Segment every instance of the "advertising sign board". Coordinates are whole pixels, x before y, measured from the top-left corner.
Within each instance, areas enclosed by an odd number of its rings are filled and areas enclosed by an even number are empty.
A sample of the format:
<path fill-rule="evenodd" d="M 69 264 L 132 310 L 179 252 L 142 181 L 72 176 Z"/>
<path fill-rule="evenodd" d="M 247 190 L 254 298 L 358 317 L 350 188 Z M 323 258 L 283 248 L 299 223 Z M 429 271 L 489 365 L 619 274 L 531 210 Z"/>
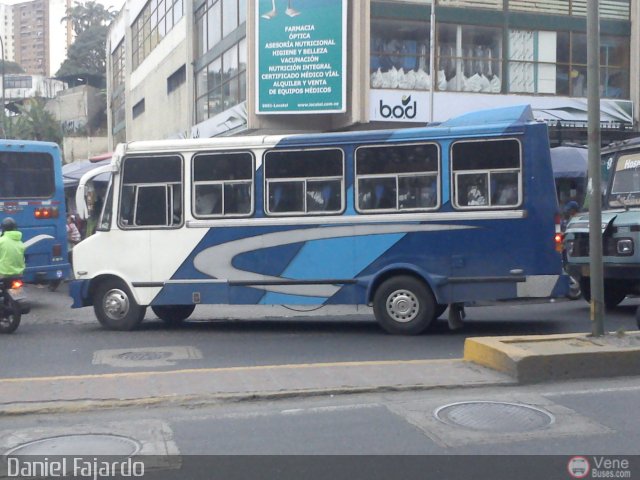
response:
<path fill-rule="evenodd" d="M 346 0 L 258 0 L 256 12 L 256 96 L 257 114 L 337 113 L 346 111 Z"/>

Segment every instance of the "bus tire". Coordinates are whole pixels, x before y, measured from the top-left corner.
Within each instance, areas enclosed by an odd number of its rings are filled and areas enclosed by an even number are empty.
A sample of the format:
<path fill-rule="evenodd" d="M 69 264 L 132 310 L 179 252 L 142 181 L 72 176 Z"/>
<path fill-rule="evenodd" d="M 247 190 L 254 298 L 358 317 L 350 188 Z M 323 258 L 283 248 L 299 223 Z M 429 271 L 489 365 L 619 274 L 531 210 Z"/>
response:
<path fill-rule="evenodd" d="M 376 290 L 373 301 L 373 306 L 375 318 L 384 330 L 392 334 L 415 335 L 424 332 L 435 319 L 436 303 L 432 293 L 427 285 L 414 277 L 405 275 L 390 278 L 382 283 Z"/>
<path fill-rule="evenodd" d="M 96 290 L 93 299 L 95 315 L 102 326 L 111 330 L 129 331 L 135 329 L 142 321 L 146 311 L 146 307 L 138 305 L 126 284 L 120 280 L 116 279 L 110 279 L 101 283 Z"/>
<path fill-rule="evenodd" d="M 156 306 L 152 306 L 151 309 L 156 316 L 168 325 L 173 326 L 179 325 L 191 315 L 195 309 L 195 305 L 160 305 Z"/>

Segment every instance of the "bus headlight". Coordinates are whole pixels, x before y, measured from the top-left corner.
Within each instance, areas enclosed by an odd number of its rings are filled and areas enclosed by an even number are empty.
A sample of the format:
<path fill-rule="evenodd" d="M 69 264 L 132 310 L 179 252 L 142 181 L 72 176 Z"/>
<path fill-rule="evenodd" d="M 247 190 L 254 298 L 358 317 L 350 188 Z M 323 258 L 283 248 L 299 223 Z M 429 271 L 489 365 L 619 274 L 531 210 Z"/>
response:
<path fill-rule="evenodd" d="M 619 239 L 617 242 L 617 254 L 627 256 L 633 255 L 634 251 L 634 247 L 633 240 L 628 238 L 623 239 Z"/>

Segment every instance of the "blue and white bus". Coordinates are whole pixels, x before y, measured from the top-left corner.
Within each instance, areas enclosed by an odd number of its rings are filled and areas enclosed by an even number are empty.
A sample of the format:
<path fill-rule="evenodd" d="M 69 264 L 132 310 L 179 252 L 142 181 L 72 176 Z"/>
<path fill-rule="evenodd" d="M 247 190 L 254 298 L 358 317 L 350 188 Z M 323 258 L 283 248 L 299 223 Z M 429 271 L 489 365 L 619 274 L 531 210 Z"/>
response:
<path fill-rule="evenodd" d="M 66 225 L 66 211 L 60 150 L 57 144 L 48 142 L 2 139 L 0 145 L 0 220 L 9 216 L 15 219 L 27 247 L 25 252 L 26 268 L 23 278 L 24 282 L 46 284 L 55 287 L 63 280 L 69 277 L 71 269 L 68 261 Z"/>
<path fill-rule="evenodd" d="M 546 124 L 535 121 L 528 106 L 472 113 L 431 127 L 383 131 L 134 142 L 118 146 L 108 169 L 112 174 L 97 232 L 74 248 L 73 308 L 93 305 L 98 320 L 107 328 L 129 330 L 141 323 L 148 305 L 165 322 L 181 322 L 200 304 L 372 305 L 377 320 L 388 333 L 420 334 L 450 305 L 535 297 L 564 296 L 567 287 L 555 238 L 558 211 Z"/>

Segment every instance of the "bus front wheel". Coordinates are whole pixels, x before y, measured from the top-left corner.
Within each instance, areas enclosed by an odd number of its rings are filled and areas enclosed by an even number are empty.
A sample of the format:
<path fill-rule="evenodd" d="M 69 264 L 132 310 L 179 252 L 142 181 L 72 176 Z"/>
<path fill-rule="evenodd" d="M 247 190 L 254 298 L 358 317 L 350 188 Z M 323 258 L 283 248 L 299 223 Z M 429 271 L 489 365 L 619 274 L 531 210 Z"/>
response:
<path fill-rule="evenodd" d="M 383 329 L 392 334 L 417 335 L 426 330 L 435 318 L 436 308 L 436 302 L 428 286 L 423 282 L 412 276 L 397 276 L 384 281 L 375 292 L 373 303 L 374 312 L 376 319 Z"/>
<path fill-rule="evenodd" d="M 171 326 L 178 325 L 188 318 L 193 312 L 195 308 L 195 305 L 159 305 L 157 306 L 152 306 L 151 308 L 154 314 L 166 324 Z"/>
<path fill-rule="evenodd" d="M 142 321 L 146 311 L 146 307 L 138 305 L 125 283 L 120 280 L 114 279 L 110 279 L 100 284 L 96 290 L 93 301 L 95 314 L 100 324 L 106 328 L 113 330 L 129 331 L 135 329 Z"/>

